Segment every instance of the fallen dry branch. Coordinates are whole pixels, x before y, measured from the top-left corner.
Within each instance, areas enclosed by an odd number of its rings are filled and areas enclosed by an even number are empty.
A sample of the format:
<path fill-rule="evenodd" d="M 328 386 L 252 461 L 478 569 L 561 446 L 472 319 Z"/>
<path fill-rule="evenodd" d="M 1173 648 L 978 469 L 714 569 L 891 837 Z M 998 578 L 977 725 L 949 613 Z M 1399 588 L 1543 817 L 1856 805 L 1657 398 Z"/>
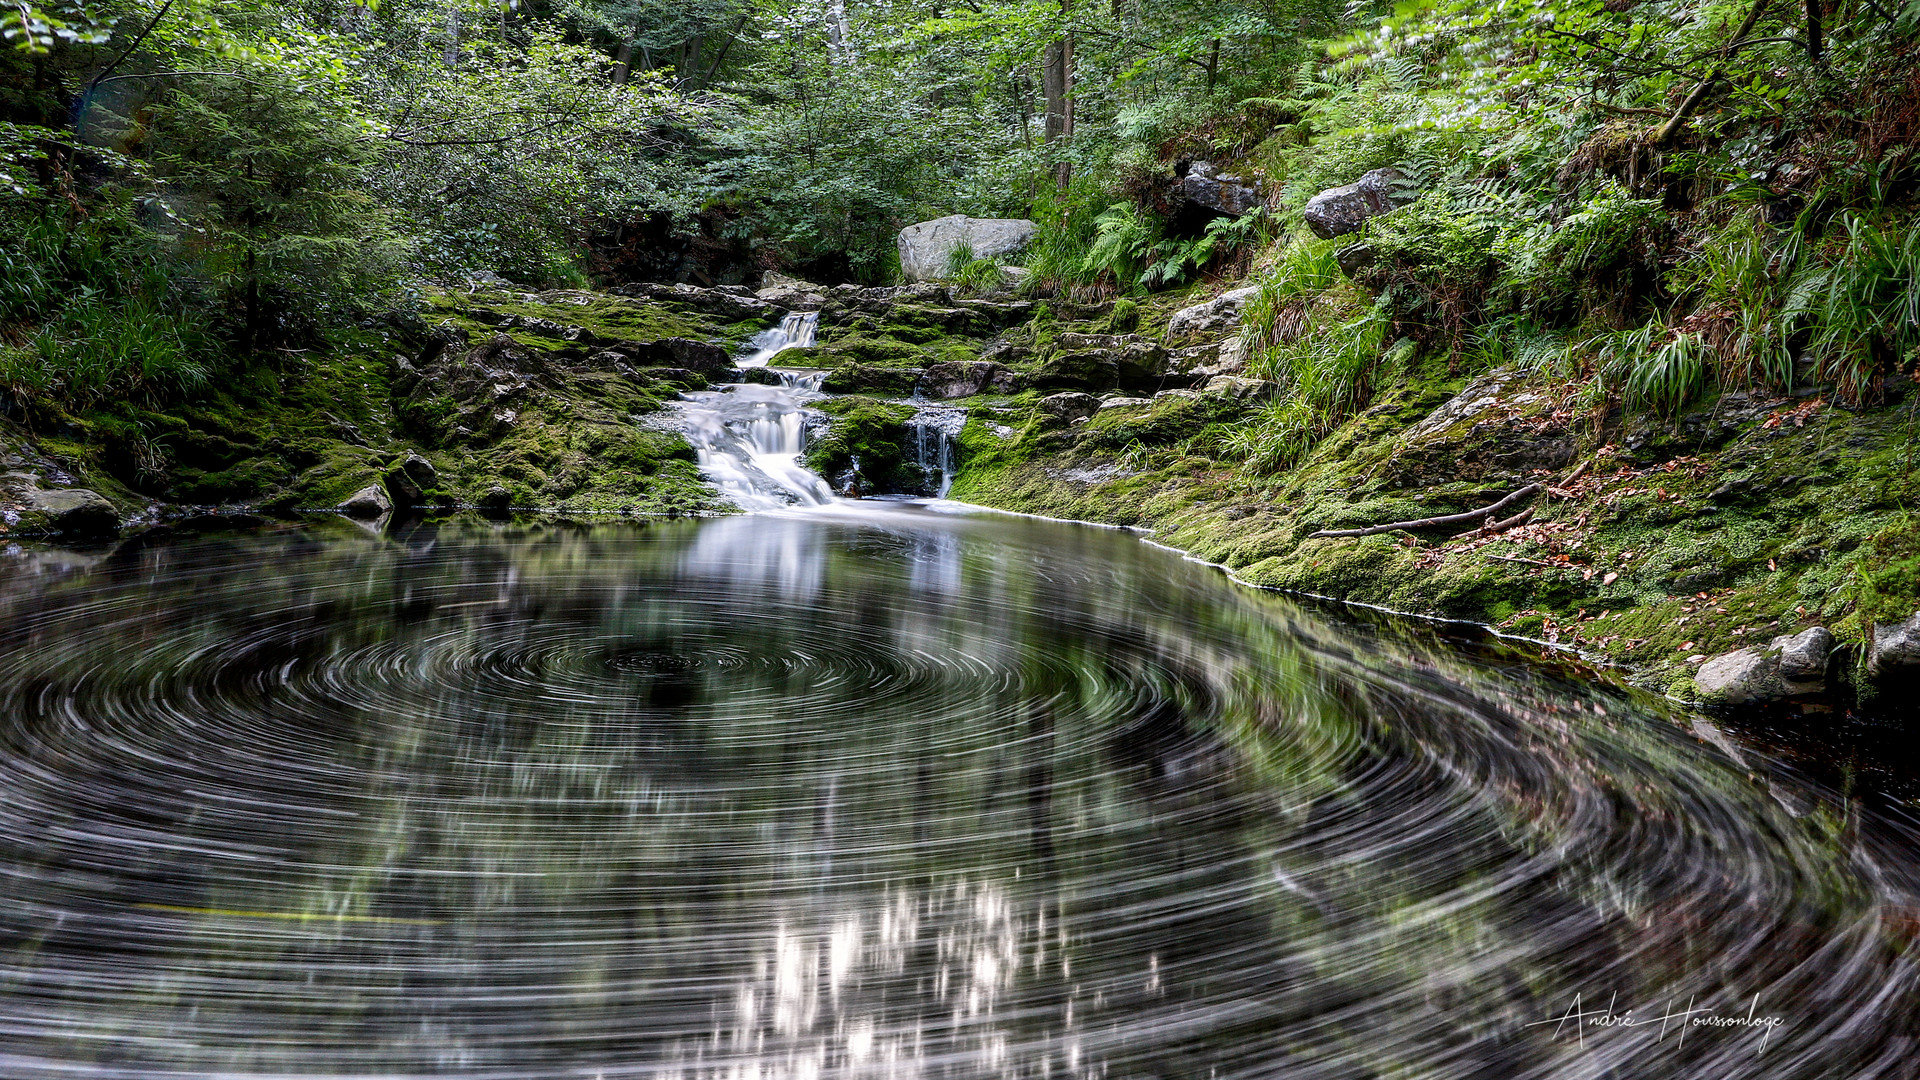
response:
<path fill-rule="evenodd" d="M 1500 534 L 1525 524 L 1530 521 L 1534 512 L 1532 508 L 1527 508 L 1512 517 L 1499 521 L 1491 521 L 1479 529 L 1461 535 L 1465 539 L 1476 539 Z"/>
<path fill-rule="evenodd" d="M 1520 557 L 1502 555 L 1490 553 L 1483 553 L 1484 557 L 1490 560 L 1513 563 L 1552 569 L 1580 569 L 1569 564 L 1551 562 Z"/>
<path fill-rule="evenodd" d="M 1492 505 L 1478 510 L 1417 520 L 1403 521 L 1350 530 L 1322 530 L 1309 534 L 1308 538 L 1327 538 L 1358 537 L 1396 531 L 1406 531 L 1451 525 L 1491 521 L 1502 511 L 1542 490 L 1542 484 L 1532 483 L 1508 495 Z M 1519 522 L 1515 521 L 1506 524 L 1509 528 Z"/>

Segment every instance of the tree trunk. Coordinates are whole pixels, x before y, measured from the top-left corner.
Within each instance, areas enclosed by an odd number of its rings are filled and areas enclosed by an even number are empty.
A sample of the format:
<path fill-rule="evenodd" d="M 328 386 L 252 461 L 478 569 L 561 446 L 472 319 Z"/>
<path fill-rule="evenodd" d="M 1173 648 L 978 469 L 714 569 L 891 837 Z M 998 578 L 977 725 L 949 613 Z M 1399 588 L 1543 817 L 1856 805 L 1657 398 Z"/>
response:
<path fill-rule="evenodd" d="M 1721 51 L 1722 60 L 1715 63 L 1708 73 L 1681 104 L 1670 119 L 1657 132 L 1652 143 L 1657 148 L 1664 148 L 1672 142 L 1687 119 L 1700 104 L 1722 75 L 1724 58 L 1747 37 L 1771 0 L 1755 0 L 1744 21 Z"/>
<path fill-rule="evenodd" d="M 1221 38 L 1212 39 L 1210 56 L 1206 66 L 1207 76 L 1207 91 L 1210 95 L 1215 88 L 1218 65 L 1221 47 Z M 1816 0 L 1808 0 L 1809 4 Z"/>
<path fill-rule="evenodd" d="M 698 74 L 700 65 L 699 61 L 704 51 L 705 42 L 703 34 L 695 34 L 683 45 L 684 57 L 675 82 L 684 84 Z"/>
<path fill-rule="evenodd" d="M 827 30 L 830 62 L 837 66 L 844 62 L 850 34 L 845 0 L 829 0 L 827 7 Z"/>
<path fill-rule="evenodd" d="M 617 87 L 624 87 L 629 81 L 631 61 L 633 46 L 633 39 L 630 35 L 619 47 L 616 56 L 616 61 L 612 74 L 613 85 Z"/>
<path fill-rule="evenodd" d="M 1070 140 L 1073 133 L 1073 43 L 1071 34 L 1063 31 L 1062 36 L 1047 46 L 1044 56 L 1043 85 L 1046 107 L 1044 139 L 1050 146 Z M 1064 190 L 1071 177 L 1071 164 L 1063 160 L 1056 167 L 1056 183 Z M 1070 0 L 1061 0 L 1062 15 L 1068 14 Z"/>
<path fill-rule="evenodd" d="M 1806 27 L 1806 49 L 1809 61 L 1817 65 L 1821 62 L 1823 53 L 1823 27 L 1821 5 L 1821 0 L 1804 0 Z"/>
<path fill-rule="evenodd" d="M 711 66 L 707 70 L 702 85 L 711 85 L 735 38 L 740 34 L 747 22 L 747 16 L 741 16 L 736 22 L 732 32 L 724 39 Z"/>

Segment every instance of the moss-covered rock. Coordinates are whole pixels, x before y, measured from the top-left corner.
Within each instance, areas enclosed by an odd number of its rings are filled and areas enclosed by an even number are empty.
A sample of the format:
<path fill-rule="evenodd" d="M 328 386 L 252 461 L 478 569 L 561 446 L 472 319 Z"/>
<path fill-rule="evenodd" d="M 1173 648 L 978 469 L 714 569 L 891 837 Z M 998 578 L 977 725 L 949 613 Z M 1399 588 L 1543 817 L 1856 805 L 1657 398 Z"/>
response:
<path fill-rule="evenodd" d="M 828 479 L 836 491 L 854 496 L 885 492 L 919 492 L 927 482 L 918 464 L 910 458 L 907 424 L 914 416 L 913 407 L 860 395 L 824 401 L 820 406 L 830 419 L 826 434 L 813 442 L 806 455 L 806 466 Z"/>
<path fill-rule="evenodd" d="M 916 383 L 924 373 L 925 368 L 913 367 L 881 366 L 847 362 L 832 370 L 822 384 L 822 389 L 833 394 L 875 394 L 905 396 L 912 393 Z"/>

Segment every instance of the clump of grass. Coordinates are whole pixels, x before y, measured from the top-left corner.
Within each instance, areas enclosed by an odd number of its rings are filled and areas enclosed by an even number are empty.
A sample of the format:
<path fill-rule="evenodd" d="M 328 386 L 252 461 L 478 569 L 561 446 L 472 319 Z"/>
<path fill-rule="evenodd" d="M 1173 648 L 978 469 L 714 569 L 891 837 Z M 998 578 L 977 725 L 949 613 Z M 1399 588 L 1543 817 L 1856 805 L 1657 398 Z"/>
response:
<path fill-rule="evenodd" d="M 1819 360 L 1818 375 L 1835 382 L 1844 395 L 1856 401 L 1872 392 L 1875 382 L 1894 356 L 1920 346 L 1920 219 L 1910 220 L 1904 228 L 1890 228 L 1850 213 L 1842 215 L 1837 244 L 1826 260 L 1802 267 L 1789 284 L 1781 315 L 1790 325 L 1808 331 L 1807 350 Z"/>
<path fill-rule="evenodd" d="M 0 244 L 0 387 L 17 400 L 76 409 L 106 398 L 140 396 L 156 399 L 193 391 L 205 385 L 225 351 L 179 282 L 168 274 L 148 242 L 123 214 L 108 212 L 79 223 L 41 215 L 0 220 L 0 231 L 11 231 Z"/>
<path fill-rule="evenodd" d="M 953 245 L 948 251 L 946 258 L 946 278 L 958 278 L 970 264 L 976 261 L 976 257 L 970 244 L 964 242 Z"/>
<path fill-rule="evenodd" d="M 1343 280 L 1334 254 L 1341 241 L 1296 241 L 1286 247 L 1278 261 L 1257 279 L 1258 291 L 1243 309 L 1241 336 L 1250 351 L 1285 344 L 1306 330 L 1308 305 Z"/>
<path fill-rule="evenodd" d="M 1600 364 L 1600 380 L 1604 385 L 1621 391 L 1629 404 L 1672 416 L 1705 387 L 1714 353 L 1698 334 L 1672 330 L 1656 319 L 1635 328 L 1598 335 L 1582 344 L 1596 350 Z"/>
<path fill-rule="evenodd" d="M 1243 461 L 1252 473 L 1269 474 L 1294 465 L 1311 449 L 1318 437 L 1316 418 L 1312 408 L 1303 398 L 1289 396 L 1271 401 L 1262 406 L 1247 423 L 1231 432 L 1224 442 L 1224 449 L 1230 455 Z"/>
<path fill-rule="evenodd" d="M 1009 280 L 1005 269 L 991 259 L 973 259 L 960 268 L 952 277 L 956 285 L 969 294 L 979 295 L 991 292 L 1005 285 Z"/>
<path fill-rule="evenodd" d="M 1355 311 L 1349 319 L 1320 333 L 1304 334 L 1261 350 L 1249 361 L 1248 373 L 1280 383 L 1284 396 L 1262 408 L 1251 422 L 1228 437 L 1227 448 L 1256 471 L 1270 472 L 1297 462 L 1322 437 L 1365 404 L 1372 392 L 1374 376 L 1383 358 L 1383 347 L 1391 319 L 1381 304 Z"/>

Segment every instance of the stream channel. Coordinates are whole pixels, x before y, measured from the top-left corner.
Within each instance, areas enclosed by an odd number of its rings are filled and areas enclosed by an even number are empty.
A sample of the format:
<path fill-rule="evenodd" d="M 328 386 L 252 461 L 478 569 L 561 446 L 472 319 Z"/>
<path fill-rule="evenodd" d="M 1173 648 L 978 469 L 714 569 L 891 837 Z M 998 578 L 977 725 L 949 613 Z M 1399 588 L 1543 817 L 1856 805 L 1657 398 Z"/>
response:
<path fill-rule="evenodd" d="M 1252 590 L 1122 532 L 976 512 L 943 501 L 840 501 L 798 465 L 807 376 L 689 397 L 708 475 L 765 512 L 701 521 L 589 525 L 458 520 L 371 531 L 344 520 L 128 541 L 94 552 L 12 545 L 0 588 L 0 1077 L 408 1077 L 727 1080 L 850 1078 L 1125 1078 L 1912 1077 L 1920 1061 L 1915 832 L 1897 808 L 1843 797 L 1696 715 L 1403 620 L 1364 619 Z"/>

